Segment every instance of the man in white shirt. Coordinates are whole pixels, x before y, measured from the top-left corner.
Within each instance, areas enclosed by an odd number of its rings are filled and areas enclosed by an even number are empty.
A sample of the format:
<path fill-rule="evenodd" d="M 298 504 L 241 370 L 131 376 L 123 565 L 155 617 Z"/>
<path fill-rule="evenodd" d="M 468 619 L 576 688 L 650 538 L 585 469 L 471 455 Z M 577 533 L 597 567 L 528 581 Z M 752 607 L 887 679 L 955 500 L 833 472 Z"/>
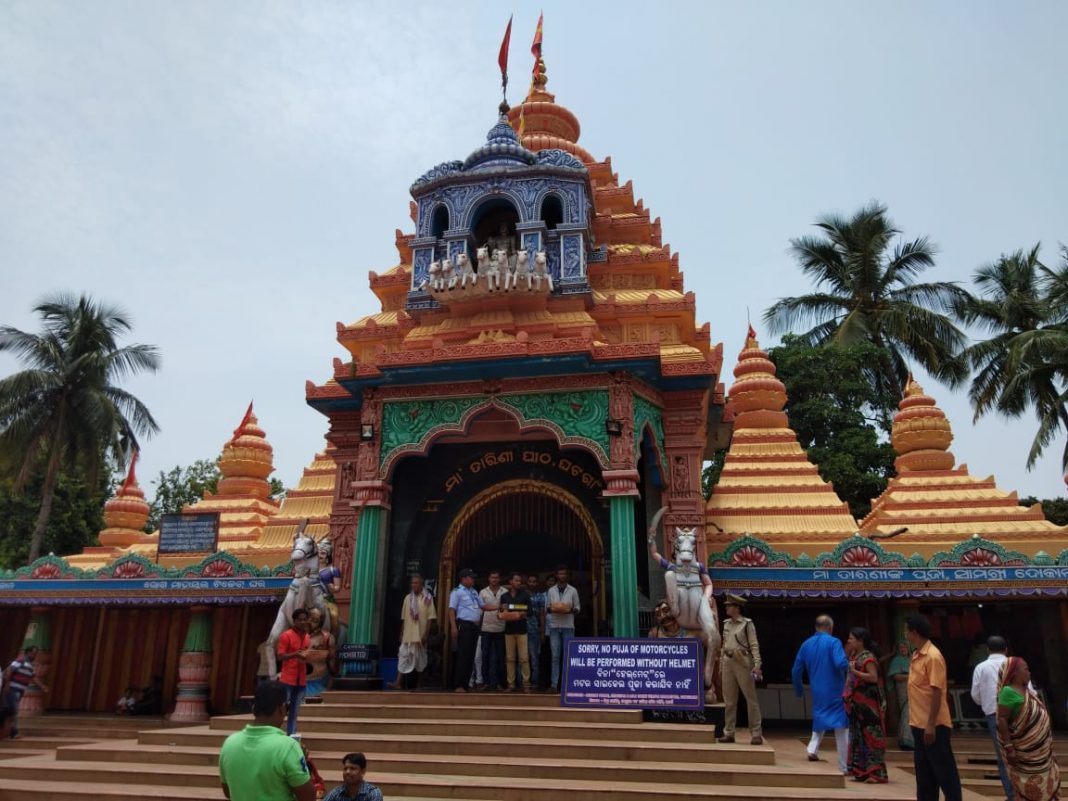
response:
<path fill-rule="evenodd" d="M 505 621 L 501 620 L 498 613 L 501 598 L 507 591 L 501 584 L 499 571 L 491 571 L 488 578 L 490 584 L 479 592 L 479 597 L 482 602 L 483 614 L 481 624 L 481 661 L 483 677 L 487 689 L 491 691 L 506 689 L 505 674 Z"/>
<path fill-rule="evenodd" d="M 568 584 L 569 572 L 567 566 L 561 565 L 556 570 L 557 583 L 548 590 L 547 597 L 548 614 L 547 619 L 550 641 L 552 659 L 550 692 L 558 692 L 560 684 L 560 669 L 561 659 L 566 658 L 567 643 L 574 637 L 575 613 L 581 610 L 577 589 Z"/>
<path fill-rule="evenodd" d="M 1003 637 L 994 635 L 987 638 L 988 658 L 977 665 L 973 673 L 971 695 L 976 704 L 982 708 L 994 746 L 1000 778 L 1008 801 L 1013 801 L 1014 796 L 1013 786 L 1006 770 L 997 731 L 997 701 L 999 677 L 1001 669 L 1007 658 L 1007 643 Z"/>

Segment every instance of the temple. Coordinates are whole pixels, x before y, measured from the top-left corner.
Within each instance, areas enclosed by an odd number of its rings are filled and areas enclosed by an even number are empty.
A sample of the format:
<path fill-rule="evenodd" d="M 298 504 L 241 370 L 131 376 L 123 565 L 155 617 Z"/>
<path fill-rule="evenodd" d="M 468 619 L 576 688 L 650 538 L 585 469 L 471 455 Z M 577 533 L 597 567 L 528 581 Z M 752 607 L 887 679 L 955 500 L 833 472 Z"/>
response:
<path fill-rule="evenodd" d="M 328 538 L 343 586 L 336 596 L 346 643 L 366 647 L 368 675 L 375 675 L 374 657 L 397 653 L 397 609 L 412 572 L 423 573 L 443 615 L 448 592 L 462 567 L 546 573 L 565 562 L 582 599 L 577 635 L 637 637 L 665 585 L 648 557 L 645 529 L 659 508 L 667 507 L 660 550 L 670 554 L 675 528 L 693 528 L 717 590 L 749 595 L 765 649 L 766 717 L 795 716 L 784 691 L 794 651 L 818 612 L 830 612 L 841 627 L 864 624 L 886 645 L 900 637 L 902 616 L 918 608 L 931 616 L 960 686 L 980 634 L 1011 631 L 1063 717 L 1066 689 L 1049 679 L 1068 668 L 1068 531 L 953 460 L 950 422 L 913 380 L 892 425 L 897 475 L 859 523 L 806 456 L 788 422 L 786 390 L 751 329 L 737 360 L 729 397 L 722 382 L 723 351 L 698 319 L 676 254 L 661 239 L 661 225 L 611 164 L 581 147 L 579 119 L 551 95 L 542 69 L 523 104 L 487 116 L 488 135 L 468 155 L 429 168 L 410 185 L 413 231 L 395 233 L 398 263 L 368 277 L 382 311 L 335 327 L 342 357 L 306 385 L 306 402 L 324 416 L 325 444 L 281 502 L 269 496 L 274 451 L 250 406 L 231 436 L 222 420 L 219 489 L 183 510 L 186 515 L 218 515 L 218 539 L 208 551 L 176 552 L 143 530 L 149 511 L 133 470 L 106 508 L 99 545 L 67 557 L 48 556 L 0 576 L 0 656 L 9 657 L 24 643 L 39 644 L 51 693 L 27 693 L 24 709 L 109 710 L 124 688 L 162 681 L 164 709 L 183 721 L 228 709 L 253 686 L 257 653 L 292 577 L 291 549 L 298 524 L 319 541 Z M 702 465 L 714 452 L 729 447 L 720 481 L 706 502 L 702 492 Z M 961 721 L 976 716 L 957 693 L 953 712 Z M 451 648 L 437 644 L 446 670 Z"/>

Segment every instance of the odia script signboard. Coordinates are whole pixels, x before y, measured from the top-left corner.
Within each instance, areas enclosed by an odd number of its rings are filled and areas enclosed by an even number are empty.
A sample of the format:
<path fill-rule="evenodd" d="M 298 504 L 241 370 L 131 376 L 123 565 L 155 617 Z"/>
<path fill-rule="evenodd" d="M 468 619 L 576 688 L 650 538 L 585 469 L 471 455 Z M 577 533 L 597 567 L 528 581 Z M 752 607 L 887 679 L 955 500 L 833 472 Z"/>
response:
<path fill-rule="evenodd" d="M 203 513 L 199 514 L 182 514 L 164 515 L 161 522 L 158 547 L 158 553 L 195 553 L 202 552 L 213 553 L 216 549 L 220 517 L 219 513 Z"/>
<path fill-rule="evenodd" d="M 704 694 L 700 645 L 696 639 L 635 639 L 575 638 L 570 641 L 565 656 L 563 706 L 605 706 L 621 708 L 698 710 L 704 708 Z"/>

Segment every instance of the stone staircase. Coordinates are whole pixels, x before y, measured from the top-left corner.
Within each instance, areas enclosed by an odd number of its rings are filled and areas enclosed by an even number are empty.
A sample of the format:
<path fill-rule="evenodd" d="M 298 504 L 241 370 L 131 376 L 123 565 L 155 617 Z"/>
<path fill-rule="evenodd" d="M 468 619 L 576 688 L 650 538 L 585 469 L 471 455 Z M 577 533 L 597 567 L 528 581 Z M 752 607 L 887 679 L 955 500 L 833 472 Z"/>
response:
<path fill-rule="evenodd" d="M 1005 798 L 1000 780 L 992 743 L 986 733 L 970 732 L 954 732 L 952 741 L 953 748 L 963 789 L 984 798 Z M 898 767 L 909 774 L 910 778 L 914 777 L 912 753 L 894 748 L 887 750 L 887 764 Z M 1055 739 L 1054 749 L 1060 766 L 1068 765 L 1068 745 L 1059 739 Z"/>
<path fill-rule="evenodd" d="M 381 787 L 389 801 L 485 800 L 490 801 L 542 801 L 548 792 L 565 793 L 569 801 L 681 801 L 688 798 L 757 801 L 863 798 L 875 801 L 915 797 L 912 782 L 885 786 L 847 784 L 830 766 L 777 758 L 774 746 L 716 745 L 711 726 L 644 723 L 638 711 L 562 709 L 557 697 L 541 695 L 362 692 L 329 692 L 322 703 L 301 709 L 302 736 L 329 787 L 340 781 L 340 757 L 349 751 L 363 751 L 369 759 L 368 779 Z M 113 801 L 146 798 L 180 801 L 223 798 L 218 781 L 217 756 L 224 737 L 249 722 L 249 716 L 214 717 L 207 726 L 145 729 L 128 737 L 59 744 L 54 752 L 26 754 L 0 761 L 0 799 L 62 799 L 74 796 Z M 780 749 L 793 751 L 789 738 L 781 738 Z"/>

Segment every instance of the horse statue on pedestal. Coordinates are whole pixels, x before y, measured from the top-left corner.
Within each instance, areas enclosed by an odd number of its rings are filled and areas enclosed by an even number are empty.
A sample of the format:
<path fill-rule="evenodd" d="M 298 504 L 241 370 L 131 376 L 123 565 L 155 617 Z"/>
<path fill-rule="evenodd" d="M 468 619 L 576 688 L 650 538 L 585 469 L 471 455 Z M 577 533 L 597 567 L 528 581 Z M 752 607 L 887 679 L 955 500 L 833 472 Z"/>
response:
<path fill-rule="evenodd" d="M 704 680 L 707 702 L 715 702 L 716 696 L 713 682 L 714 670 L 722 640 L 712 582 L 704 565 L 696 559 L 696 528 L 675 528 L 674 562 L 667 561 L 657 550 L 656 537 L 661 519 L 668 509 L 664 506 L 655 514 L 648 530 L 649 555 L 665 570 L 666 598 L 671 614 L 682 628 L 701 640 L 704 650 Z"/>
<path fill-rule="evenodd" d="M 529 253 L 525 249 L 518 252 L 514 271 L 510 271 L 506 276 L 505 281 L 505 289 L 509 289 L 509 283 L 512 289 L 518 288 L 519 280 L 525 280 L 528 291 L 532 289 L 532 273 L 530 263 Z"/>
<path fill-rule="evenodd" d="M 473 267 L 466 253 L 460 252 L 456 257 L 457 269 L 460 275 L 460 287 L 465 288 L 470 280 L 472 287 L 477 287 L 477 276 Z"/>
<path fill-rule="evenodd" d="M 554 288 L 552 276 L 548 271 L 546 255 L 544 251 L 538 251 L 534 257 L 533 279 L 536 287 L 540 292 L 543 280 L 546 282 L 548 291 L 552 292 Z"/>
<path fill-rule="evenodd" d="M 280 606 L 268 639 L 267 653 L 269 672 L 272 679 L 277 679 L 278 674 L 277 661 L 277 643 L 282 633 L 292 625 L 292 613 L 298 609 L 321 609 L 323 616 L 323 630 L 329 632 L 331 623 L 320 579 L 318 546 L 314 538 L 303 534 L 309 521 L 306 517 L 300 524 L 294 534 L 293 549 L 291 555 L 294 567 L 294 577 Z"/>

